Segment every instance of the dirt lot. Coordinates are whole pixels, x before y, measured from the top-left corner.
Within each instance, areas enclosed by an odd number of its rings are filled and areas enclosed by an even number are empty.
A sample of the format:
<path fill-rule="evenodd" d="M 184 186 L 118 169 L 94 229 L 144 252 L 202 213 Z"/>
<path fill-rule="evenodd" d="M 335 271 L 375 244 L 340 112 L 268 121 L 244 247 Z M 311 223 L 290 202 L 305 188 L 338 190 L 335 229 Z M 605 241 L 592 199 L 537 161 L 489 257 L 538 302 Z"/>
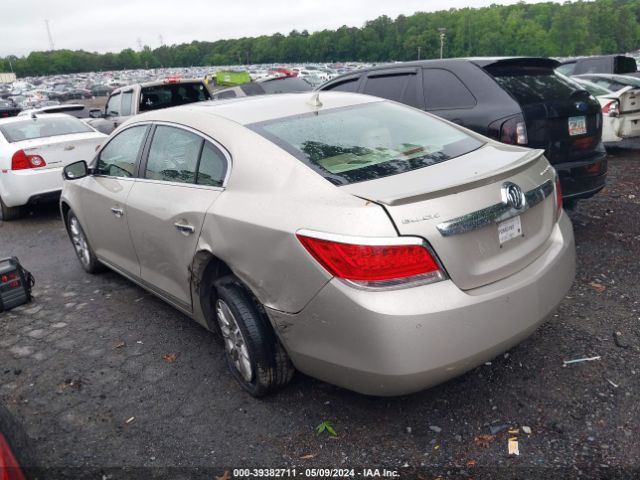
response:
<path fill-rule="evenodd" d="M 525 342 L 491 362 L 459 378 L 419 394 L 398 398 L 368 398 L 300 375 L 282 392 L 261 401 L 251 398 L 237 388 L 223 360 L 223 350 L 205 330 L 115 273 L 89 276 L 78 265 L 55 206 L 37 211 L 20 221 L 0 224 L 0 256 L 17 255 L 36 277 L 35 300 L 31 304 L 0 315 L 0 420 L 23 428 L 10 427 L 33 478 L 139 479 L 144 478 L 214 478 L 233 468 L 295 468 L 299 477 L 312 467 L 352 467 L 357 478 L 364 468 L 387 468 L 406 478 L 636 478 L 640 477 L 640 267 L 640 149 L 631 145 L 611 150 L 609 184 L 605 191 L 571 211 L 579 254 L 576 282 L 554 318 Z M 518 428 L 519 456 L 507 455 L 508 430 Z M 314 428 L 323 421 L 330 420 L 338 436 L 318 435 Z M 599 356 L 599 360 L 563 366 L 563 360 Z"/>

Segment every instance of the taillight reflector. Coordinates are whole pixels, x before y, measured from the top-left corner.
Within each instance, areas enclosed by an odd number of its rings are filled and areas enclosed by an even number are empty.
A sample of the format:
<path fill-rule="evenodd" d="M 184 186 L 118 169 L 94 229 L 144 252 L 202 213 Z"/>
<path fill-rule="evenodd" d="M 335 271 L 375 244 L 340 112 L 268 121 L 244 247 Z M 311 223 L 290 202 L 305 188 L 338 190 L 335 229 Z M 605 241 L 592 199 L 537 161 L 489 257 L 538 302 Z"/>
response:
<path fill-rule="evenodd" d="M 21 470 L 17 460 L 13 454 L 4 436 L 0 432 L 0 480 L 25 480 L 25 477 Z"/>
<path fill-rule="evenodd" d="M 46 166 L 45 160 L 39 155 L 28 155 L 22 150 L 17 150 L 12 157 L 12 163 L 11 170 L 20 170 L 25 169 L 38 168 Z"/>
<path fill-rule="evenodd" d="M 314 237 L 298 233 L 297 237 L 306 249 L 330 274 L 338 278 L 369 287 L 399 285 L 416 280 L 423 280 L 427 283 L 444 279 L 445 276 L 439 265 L 430 252 L 420 240 L 416 239 L 415 244 L 398 244 L 378 245 L 343 242 Z"/>
<path fill-rule="evenodd" d="M 611 117 L 618 117 L 620 112 L 619 111 L 619 104 L 618 100 L 612 100 L 612 101 L 608 103 L 602 107 L 602 113 Z"/>
<path fill-rule="evenodd" d="M 562 210 L 563 200 L 561 184 L 559 175 L 556 175 L 555 183 L 556 197 L 557 216 L 559 217 Z"/>

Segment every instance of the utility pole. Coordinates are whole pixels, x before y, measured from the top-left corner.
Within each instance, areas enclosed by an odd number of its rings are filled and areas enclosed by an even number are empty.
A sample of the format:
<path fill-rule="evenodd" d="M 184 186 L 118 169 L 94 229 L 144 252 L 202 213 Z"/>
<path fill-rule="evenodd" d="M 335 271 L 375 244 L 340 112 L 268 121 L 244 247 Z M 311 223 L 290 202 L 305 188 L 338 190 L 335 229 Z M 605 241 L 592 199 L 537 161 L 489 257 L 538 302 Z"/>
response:
<path fill-rule="evenodd" d="M 52 51 L 55 49 L 53 40 L 49 25 L 49 20 L 45 19 L 45 23 L 47 32 L 50 49 Z"/>
<path fill-rule="evenodd" d="M 418 53 L 418 58 L 416 59 L 420 60 L 421 57 L 420 53 L 421 55 L 421 46 L 419 46 L 417 47 Z"/>
<path fill-rule="evenodd" d="M 441 60 L 443 58 L 444 44 L 446 33 L 446 28 L 442 27 L 437 29 L 438 30 L 440 38 L 440 56 Z"/>

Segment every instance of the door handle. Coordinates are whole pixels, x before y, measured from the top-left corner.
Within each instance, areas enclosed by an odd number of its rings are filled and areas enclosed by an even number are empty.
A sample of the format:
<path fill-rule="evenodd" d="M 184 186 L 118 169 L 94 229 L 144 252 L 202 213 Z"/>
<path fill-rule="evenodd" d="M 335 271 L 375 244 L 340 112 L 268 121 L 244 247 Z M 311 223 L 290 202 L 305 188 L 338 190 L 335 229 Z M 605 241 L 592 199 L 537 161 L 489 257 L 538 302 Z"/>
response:
<path fill-rule="evenodd" d="M 111 210 L 114 215 L 119 218 L 123 216 L 124 215 L 124 211 L 122 208 L 112 207 L 111 206 Z"/>
<path fill-rule="evenodd" d="M 178 230 L 182 233 L 187 235 L 192 234 L 195 232 L 195 227 L 192 226 L 187 224 L 183 224 L 178 222 L 173 224 L 176 228 Z"/>

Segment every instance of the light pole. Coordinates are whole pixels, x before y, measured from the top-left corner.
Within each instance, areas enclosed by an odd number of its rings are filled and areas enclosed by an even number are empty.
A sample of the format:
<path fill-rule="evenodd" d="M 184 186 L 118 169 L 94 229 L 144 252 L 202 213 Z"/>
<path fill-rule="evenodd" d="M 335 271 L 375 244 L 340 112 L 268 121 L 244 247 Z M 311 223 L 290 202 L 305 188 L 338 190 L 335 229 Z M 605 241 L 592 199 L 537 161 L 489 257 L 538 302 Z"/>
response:
<path fill-rule="evenodd" d="M 446 34 L 446 28 L 442 27 L 437 29 L 439 33 L 440 39 L 440 56 L 441 60 L 443 58 L 444 42 Z"/>
<path fill-rule="evenodd" d="M 419 46 L 417 47 L 418 53 L 418 60 L 420 60 L 421 47 Z"/>

